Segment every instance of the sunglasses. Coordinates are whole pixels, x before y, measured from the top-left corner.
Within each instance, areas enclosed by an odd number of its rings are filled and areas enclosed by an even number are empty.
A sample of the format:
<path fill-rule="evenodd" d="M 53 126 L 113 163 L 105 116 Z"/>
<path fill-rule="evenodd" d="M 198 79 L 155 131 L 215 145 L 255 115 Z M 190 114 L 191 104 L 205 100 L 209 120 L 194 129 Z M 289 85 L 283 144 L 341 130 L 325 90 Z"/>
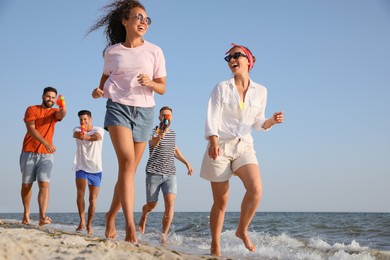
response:
<path fill-rule="evenodd" d="M 150 17 L 145 17 L 140 13 L 137 14 L 133 16 L 130 17 L 136 17 L 137 20 L 141 22 L 145 22 L 148 26 L 151 25 L 152 21 Z"/>
<path fill-rule="evenodd" d="M 224 58 L 226 62 L 230 62 L 230 61 L 233 57 L 236 61 L 239 57 L 243 57 L 248 58 L 247 55 L 244 54 L 240 52 L 237 52 L 231 55 L 230 54 Z"/>

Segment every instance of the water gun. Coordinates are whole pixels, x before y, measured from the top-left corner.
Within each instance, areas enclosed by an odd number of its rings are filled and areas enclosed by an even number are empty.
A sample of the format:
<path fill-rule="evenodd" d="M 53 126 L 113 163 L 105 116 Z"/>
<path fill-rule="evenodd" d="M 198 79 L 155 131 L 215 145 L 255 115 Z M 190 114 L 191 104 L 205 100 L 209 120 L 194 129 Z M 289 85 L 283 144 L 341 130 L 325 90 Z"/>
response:
<path fill-rule="evenodd" d="M 171 115 L 164 115 L 164 116 L 161 121 L 156 131 L 157 134 L 161 133 L 159 132 L 164 132 L 169 126 L 171 122 Z"/>
<path fill-rule="evenodd" d="M 63 108 L 65 105 L 65 100 L 64 96 L 60 94 L 57 99 L 56 104 L 61 108 Z"/>
<path fill-rule="evenodd" d="M 86 124 L 82 124 L 80 128 L 81 128 L 81 132 L 83 136 L 87 130 L 87 128 Z"/>

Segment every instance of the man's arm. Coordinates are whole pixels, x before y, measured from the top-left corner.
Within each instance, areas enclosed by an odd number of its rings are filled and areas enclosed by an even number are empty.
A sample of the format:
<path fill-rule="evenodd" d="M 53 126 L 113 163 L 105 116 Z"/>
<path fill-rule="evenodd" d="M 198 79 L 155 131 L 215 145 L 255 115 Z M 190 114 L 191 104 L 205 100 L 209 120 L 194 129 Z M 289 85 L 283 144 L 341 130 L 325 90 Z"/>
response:
<path fill-rule="evenodd" d="M 102 139 L 101 134 L 97 132 L 92 135 L 88 135 L 79 131 L 77 131 L 73 133 L 73 137 L 82 140 L 93 141 L 97 141 Z"/>
<path fill-rule="evenodd" d="M 151 146 L 155 147 L 158 146 L 162 138 L 163 139 L 165 136 L 166 132 L 160 132 L 160 133 L 156 135 L 154 133 L 152 137 L 152 139 L 148 142 L 152 145 Z"/>
<path fill-rule="evenodd" d="M 174 157 L 180 161 L 184 164 L 185 164 L 188 170 L 188 175 L 192 176 L 191 175 L 193 174 L 193 170 L 191 165 L 189 163 L 185 158 L 181 152 L 178 148 L 179 147 L 175 147 L 174 153 Z"/>
<path fill-rule="evenodd" d="M 66 103 L 65 101 L 63 107 L 60 107 L 58 112 L 56 114 L 56 118 L 59 122 L 60 121 L 66 116 Z"/>

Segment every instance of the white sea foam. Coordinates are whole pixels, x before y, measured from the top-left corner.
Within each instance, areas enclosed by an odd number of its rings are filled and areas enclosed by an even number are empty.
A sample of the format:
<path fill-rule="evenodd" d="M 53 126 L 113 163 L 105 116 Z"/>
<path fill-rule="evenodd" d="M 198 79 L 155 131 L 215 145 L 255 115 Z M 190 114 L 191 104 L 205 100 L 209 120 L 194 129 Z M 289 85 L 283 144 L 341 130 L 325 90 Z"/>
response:
<path fill-rule="evenodd" d="M 226 217 L 224 229 L 221 235 L 221 249 L 223 256 L 230 257 L 234 259 L 310 259 L 328 259 L 337 260 L 360 259 L 366 260 L 373 259 L 390 259 L 390 253 L 386 235 L 378 232 L 369 225 L 375 219 L 377 226 L 385 226 L 389 215 L 383 214 L 371 214 L 369 219 L 366 214 L 316 213 L 265 213 L 254 219 L 249 236 L 257 248 L 256 252 L 251 252 L 247 250 L 241 240 L 235 236 L 235 230 L 239 216 L 237 213 L 229 213 Z M 211 240 L 208 213 L 181 213 L 176 215 L 168 236 L 169 241 L 166 247 L 181 252 L 202 255 L 209 255 Z M 161 234 L 161 222 L 162 212 L 149 215 L 145 234 L 137 233 L 138 239 L 143 242 L 156 246 L 161 246 L 159 239 Z M 74 213 L 54 214 L 49 215 L 54 219 L 53 224 L 47 225 L 48 228 L 54 228 L 74 232 L 78 224 L 78 215 Z M 99 213 L 95 217 L 94 226 L 95 236 L 104 237 L 105 228 L 104 213 Z M 123 216 L 117 217 L 117 228 L 118 240 L 123 240 L 125 236 Z M 360 223 L 358 227 L 360 233 L 350 233 L 350 229 L 357 229 L 356 224 L 349 226 L 350 221 L 346 222 L 343 220 L 354 217 L 354 223 Z M 11 218 L 21 219 L 21 215 L 10 214 Z M 37 225 L 38 221 L 32 221 L 32 225 Z M 37 219 L 37 215 L 33 215 L 31 219 Z M 139 219 L 139 215 L 135 215 L 135 219 Z"/>

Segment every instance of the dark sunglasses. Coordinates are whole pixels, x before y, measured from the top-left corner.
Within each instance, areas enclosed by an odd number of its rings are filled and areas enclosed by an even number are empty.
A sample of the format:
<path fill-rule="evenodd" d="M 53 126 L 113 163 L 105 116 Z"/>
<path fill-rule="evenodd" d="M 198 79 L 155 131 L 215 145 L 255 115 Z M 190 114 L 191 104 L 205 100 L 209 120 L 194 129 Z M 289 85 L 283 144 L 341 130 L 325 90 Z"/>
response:
<path fill-rule="evenodd" d="M 236 61 L 239 57 L 243 57 L 248 58 L 246 55 L 240 52 L 237 52 L 231 55 L 230 54 L 224 58 L 226 62 L 230 62 L 230 61 L 233 57 Z"/>
<path fill-rule="evenodd" d="M 148 26 L 151 25 L 152 21 L 150 17 L 145 17 L 140 13 L 137 14 L 131 17 L 136 17 L 138 21 L 142 22 L 143 20 Z"/>

